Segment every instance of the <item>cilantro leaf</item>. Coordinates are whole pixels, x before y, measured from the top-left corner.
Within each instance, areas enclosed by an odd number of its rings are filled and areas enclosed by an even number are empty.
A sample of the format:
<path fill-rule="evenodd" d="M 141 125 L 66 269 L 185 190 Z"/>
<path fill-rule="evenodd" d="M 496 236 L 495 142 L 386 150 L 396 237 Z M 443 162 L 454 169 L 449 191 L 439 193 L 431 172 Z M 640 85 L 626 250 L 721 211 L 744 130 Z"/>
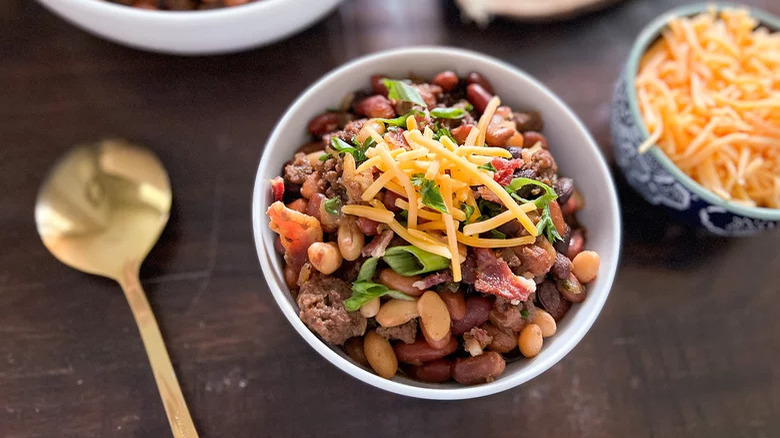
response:
<path fill-rule="evenodd" d="M 354 146 L 349 144 L 334 135 L 330 142 L 330 147 L 340 153 L 348 153 L 352 155 L 358 165 L 367 159 L 365 154 L 367 149 L 371 147 L 375 144 L 372 137 L 367 138 L 365 142 L 361 145 L 353 138 Z"/>
<path fill-rule="evenodd" d="M 492 229 L 491 232 L 492 237 L 498 239 L 505 239 L 507 238 L 506 234 L 495 229 Z"/>
<path fill-rule="evenodd" d="M 478 200 L 478 206 L 482 216 L 486 216 L 486 218 L 490 218 L 496 216 L 502 212 L 502 205 L 489 201 L 482 199 Z"/>
<path fill-rule="evenodd" d="M 395 118 L 390 119 L 384 118 L 379 118 L 375 119 L 388 125 L 398 127 L 406 127 L 406 121 L 409 116 L 421 114 L 421 111 L 413 109 L 405 114 Z"/>
<path fill-rule="evenodd" d="M 338 216 L 340 214 L 341 202 L 340 198 L 334 197 L 324 202 L 324 208 L 326 212 L 332 215 Z"/>
<path fill-rule="evenodd" d="M 435 108 L 430 111 L 430 115 L 437 118 L 452 119 L 459 119 L 464 117 L 467 113 L 466 109 L 455 107 L 449 108 Z"/>
<path fill-rule="evenodd" d="M 530 315 L 528 311 L 524 309 L 520 311 L 521 316 L 525 319 L 529 319 L 530 321 Z"/>
<path fill-rule="evenodd" d="M 423 107 L 427 107 L 427 106 L 416 88 L 406 82 L 384 78 L 382 81 L 385 86 L 388 90 L 388 97 L 389 99 L 406 101 L 414 103 Z"/>
<path fill-rule="evenodd" d="M 464 212 L 466 218 L 465 222 L 468 223 L 470 222 L 470 219 L 473 215 L 475 211 L 475 207 L 471 205 L 467 204 L 464 203 L 461 208 Z"/>
<path fill-rule="evenodd" d="M 522 188 L 529 186 L 536 186 L 541 188 L 545 193 L 534 200 L 533 201 L 538 208 L 543 208 L 558 197 L 553 188 L 539 181 L 532 179 L 523 177 L 513 178 L 510 184 L 506 186 L 506 190 L 516 198 L 524 202 L 529 202 L 515 193 Z"/>
<path fill-rule="evenodd" d="M 420 188 L 420 192 L 422 199 L 422 203 L 427 206 L 443 213 L 449 213 L 440 191 L 434 181 L 426 179 L 422 173 L 412 175 L 411 179 L 411 183 L 416 187 Z"/>
<path fill-rule="evenodd" d="M 536 226 L 540 236 L 543 233 L 550 243 L 554 243 L 558 240 L 563 240 L 556 228 L 553 221 L 552 221 L 549 204 L 544 206 L 543 212 L 541 216 L 539 221 Z"/>
<path fill-rule="evenodd" d="M 449 129 L 445 128 L 439 128 L 435 133 L 433 137 L 435 141 L 436 140 L 441 140 L 442 137 L 449 137 L 455 144 L 456 142 Z"/>

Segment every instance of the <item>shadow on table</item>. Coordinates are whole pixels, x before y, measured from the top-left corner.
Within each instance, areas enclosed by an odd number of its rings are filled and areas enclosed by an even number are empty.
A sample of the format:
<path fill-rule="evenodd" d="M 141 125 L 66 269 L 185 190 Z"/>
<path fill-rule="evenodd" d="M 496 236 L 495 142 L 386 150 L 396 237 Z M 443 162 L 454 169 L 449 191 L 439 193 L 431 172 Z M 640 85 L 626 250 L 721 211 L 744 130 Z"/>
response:
<path fill-rule="evenodd" d="M 651 205 L 631 188 L 617 169 L 612 168 L 621 205 L 623 232 L 623 244 L 621 256 L 621 264 L 629 266 L 645 266 L 684 269 L 700 265 L 732 245 L 733 240 L 725 237 L 717 236 L 702 230 L 698 230 L 676 221 L 663 207 Z"/>

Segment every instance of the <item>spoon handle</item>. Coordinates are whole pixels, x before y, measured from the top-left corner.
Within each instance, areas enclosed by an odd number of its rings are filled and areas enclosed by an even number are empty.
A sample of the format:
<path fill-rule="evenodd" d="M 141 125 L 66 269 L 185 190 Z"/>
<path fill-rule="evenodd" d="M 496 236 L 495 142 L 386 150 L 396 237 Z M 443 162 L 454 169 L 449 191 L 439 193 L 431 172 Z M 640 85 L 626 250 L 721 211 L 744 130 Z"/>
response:
<path fill-rule="evenodd" d="M 176 377 L 160 331 L 139 280 L 137 263 L 129 263 L 124 270 L 122 277 L 119 282 L 125 294 L 139 329 L 168 419 L 174 438 L 197 438 L 198 436 Z"/>

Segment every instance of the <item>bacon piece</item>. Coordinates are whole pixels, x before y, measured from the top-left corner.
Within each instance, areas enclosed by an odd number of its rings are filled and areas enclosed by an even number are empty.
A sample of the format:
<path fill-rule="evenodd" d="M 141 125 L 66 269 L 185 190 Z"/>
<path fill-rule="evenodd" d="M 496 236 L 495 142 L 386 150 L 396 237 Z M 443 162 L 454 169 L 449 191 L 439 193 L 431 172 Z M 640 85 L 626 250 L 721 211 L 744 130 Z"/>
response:
<path fill-rule="evenodd" d="M 444 270 L 438 272 L 434 274 L 429 275 L 420 280 L 413 283 L 412 286 L 418 289 L 422 290 L 426 290 L 436 285 L 450 281 L 452 281 L 452 273 L 448 270 Z"/>
<path fill-rule="evenodd" d="M 270 180 L 273 198 L 274 201 L 281 201 L 283 197 L 285 188 L 284 187 L 284 181 L 282 177 L 278 176 Z"/>
<path fill-rule="evenodd" d="M 521 277 L 515 275 L 504 260 L 497 257 L 492 250 L 484 248 L 476 248 L 477 262 L 477 268 L 475 286 L 476 290 L 487 294 L 491 294 L 508 299 L 515 304 L 521 301 L 525 301 L 531 293 L 536 290 L 536 285 L 534 281 Z"/>
<path fill-rule="evenodd" d="M 270 227 L 273 231 L 279 234 L 281 238 L 281 243 L 285 250 L 284 260 L 290 268 L 297 274 L 308 259 L 308 247 L 315 242 L 321 242 L 323 238 L 323 232 L 319 221 L 313 217 L 288 208 L 281 201 L 276 201 L 268 208 L 267 213 L 271 220 Z"/>
<path fill-rule="evenodd" d="M 361 254 L 366 257 L 382 257 L 385 253 L 387 247 L 394 237 L 394 232 L 391 230 L 386 230 L 374 237 L 371 242 L 362 249 Z"/>
<path fill-rule="evenodd" d="M 516 159 L 508 160 L 503 158 L 497 157 L 490 162 L 497 169 L 493 176 L 494 180 L 503 186 L 506 186 L 510 184 L 512 180 L 514 171 L 523 165 L 523 159 Z"/>

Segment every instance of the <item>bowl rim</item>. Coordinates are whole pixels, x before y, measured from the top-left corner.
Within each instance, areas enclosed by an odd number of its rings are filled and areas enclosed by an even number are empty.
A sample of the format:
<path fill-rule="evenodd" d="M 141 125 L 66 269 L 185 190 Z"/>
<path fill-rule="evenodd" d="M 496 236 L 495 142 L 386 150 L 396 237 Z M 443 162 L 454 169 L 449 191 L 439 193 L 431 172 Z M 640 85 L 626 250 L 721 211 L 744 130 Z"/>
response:
<path fill-rule="evenodd" d="M 619 262 L 622 234 L 621 214 L 614 180 L 602 152 L 583 123 L 561 99 L 539 81 L 515 66 L 484 54 L 458 48 L 434 46 L 417 46 L 382 51 L 362 56 L 332 70 L 305 89 L 286 110 L 275 126 L 263 149 L 256 176 L 252 198 L 252 223 L 255 243 L 263 274 L 278 306 L 293 327 L 306 342 L 323 357 L 341 371 L 367 384 L 386 391 L 411 397 L 436 400 L 461 400 L 491 395 L 513 388 L 538 376 L 557 363 L 575 347 L 589 330 L 601 312 L 613 285 Z M 263 240 L 262 218 L 267 207 L 260 202 L 263 193 L 269 191 L 266 182 L 261 176 L 262 170 L 268 166 L 269 156 L 269 146 L 280 142 L 281 127 L 291 122 L 305 102 L 317 94 L 322 86 L 354 69 L 359 69 L 376 61 L 402 54 L 426 55 L 432 53 L 468 57 L 479 63 L 510 71 L 541 91 L 572 120 L 575 129 L 584 136 L 586 145 L 595 155 L 598 172 L 605 176 L 610 183 L 607 192 L 609 208 L 604 214 L 611 214 L 616 227 L 612 231 L 607 244 L 615 255 L 613 261 L 600 276 L 604 281 L 601 294 L 592 298 L 597 300 L 590 313 L 586 314 L 583 323 L 570 328 L 566 338 L 561 339 L 559 348 L 541 361 L 537 357 L 533 372 L 507 376 L 490 383 L 452 388 L 432 388 L 415 386 L 381 377 L 360 367 L 335 352 L 308 328 L 300 319 L 295 308 L 288 303 L 289 294 L 280 287 L 285 282 L 271 265 L 271 257 L 277 257 L 272 243 Z"/>
<path fill-rule="evenodd" d="M 654 19 L 643 28 L 634 41 L 625 68 L 622 73 L 626 82 L 626 93 L 631 114 L 640 130 L 643 137 L 647 139 L 650 135 L 641 116 L 636 95 L 635 79 L 641 57 L 645 52 L 650 44 L 656 41 L 661 31 L 673 17 L 691 16 L 705 11 L 713 7 L 718 10 L 726 8 L 740 8 L 747 9 L 752 17 L 756 18 L 760 24 L 776 31 L 780 26 L 780 18 L 762 10 L 753 7 L 727 2 L 707 2 L 684 5 L 673 8 L 663 13 Z M 725 200 L 700 184 L 683 171 L 663 152 L 661 148 L 654 144 L 647 152 L 669 173 L 687 189 L 709 203 L 723 208 L 731 213 L 747 217 L 773 221 L 780 221 L 780 208 L 750 207 Z"/>
<path fill-rule="evenodd" d="M 152 10 L 119 4 L 104 0 L 76 0 L 92 6 L 87 6 L 103 12 L 124 14 L 130 17 L 163 21 L 190 22 L 198 22 L 221 18 L 230 18 L 235 17 L 253 10 L 262 11 L 290 1 L 291 0 L 264 0 L 252 1 L 242 5 L 203 10 L 186 10 L 182 11 L 172 10 Z"/>

